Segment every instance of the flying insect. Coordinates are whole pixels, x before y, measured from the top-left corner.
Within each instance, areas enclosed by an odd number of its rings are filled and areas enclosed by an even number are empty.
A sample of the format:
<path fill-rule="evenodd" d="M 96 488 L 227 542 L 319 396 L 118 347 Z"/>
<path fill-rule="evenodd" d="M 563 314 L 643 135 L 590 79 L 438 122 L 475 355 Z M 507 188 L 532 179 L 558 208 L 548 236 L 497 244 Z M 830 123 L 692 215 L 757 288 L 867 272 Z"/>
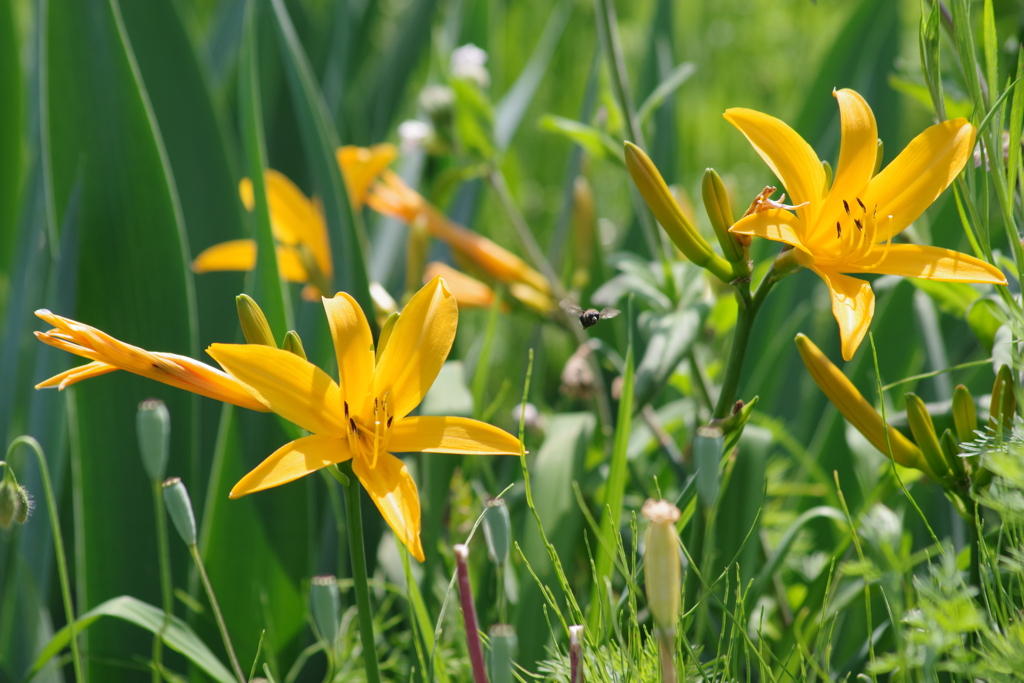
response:
<path fill-rule="evenodd" d="M 615 308 L 607 307 L 599 311 L 593 308 L 583 310 L 577 303 L 569 299 L 563 299 L 560 303 L 560 307 L 569 315 L 577 316 L 583 328 L 585 329 L 597 324 L 601 320 L 613 318 L 619 315 L 621 311 Z"/>

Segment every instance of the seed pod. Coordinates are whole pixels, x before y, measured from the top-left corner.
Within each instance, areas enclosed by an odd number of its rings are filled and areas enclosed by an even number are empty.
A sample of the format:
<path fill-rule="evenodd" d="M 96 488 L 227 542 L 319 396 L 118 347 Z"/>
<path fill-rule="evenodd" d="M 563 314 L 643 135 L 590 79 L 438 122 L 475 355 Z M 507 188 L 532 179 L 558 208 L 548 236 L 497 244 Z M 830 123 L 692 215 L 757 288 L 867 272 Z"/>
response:
<path fill-rule="evenodd" d="M 940 446 L 931 416 L 929 414 L 923 401 L 916 395 L 909 392 L 905 394 L 907 415 L 907 419 L 916 444 L 920 449 L 933 472 L 943 479 L 952 475 L 945 457 Z"/>
<path fill-rule="evenodd" d="M 647 499 L 641 511 L 650 523 L 646 532 L 644 556 L 644 577 L 649 609 L 660 634 L 674 633 L 679 614 L 681 595 L 681 564 L 678 545 L 678 536 L 675 525 L 681 515 L 679 509 L 667 501 Z"/>
<path fill-rule="evenodd" d="M 163 484 L 164 501 L 169 515 L 180 536 L 187 546 L 194 546 L 197 542 L 197 531 L 195 518 L 188 493 L 180 478 L 174 477 L 166 480 Z"/>
<path fill-rule="evenodd" d="M 169 458 L 170 442 L 170 416 L 165 404 L 160 399 L 149 399 L 139 404 L 136 419 L 137 434 L 142 461 L 147 474 L 152 482 L 160 482 L 165 478 L 167 462 Z"/>
<path fill-rule="evenodd" d="M 277 346 L 268 322 L 263 312 L 253 299 L 245 294 L 241 294 L 236 297 L 236 306 L 242 331 L 247 343 L 265 345 L 276 348 Z"/>

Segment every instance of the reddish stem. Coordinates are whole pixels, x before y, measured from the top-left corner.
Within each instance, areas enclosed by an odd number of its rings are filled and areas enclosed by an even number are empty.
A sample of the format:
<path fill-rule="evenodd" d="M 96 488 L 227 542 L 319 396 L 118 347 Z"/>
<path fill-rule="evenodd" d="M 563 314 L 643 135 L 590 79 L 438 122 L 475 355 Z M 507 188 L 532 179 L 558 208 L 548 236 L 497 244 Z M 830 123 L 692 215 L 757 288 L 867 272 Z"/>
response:
<path fill-rule="evenodd" d="M 569 627 L 569 640 L 570 646 L 569 650 L 570 664 L 570 683 L 584 683 L 582 665 L 582 648 L 580 639 L 584 628 L 582 625 L 574 625 Z"/>
<path fill-rule="evenodd" d="M 479 634 L 478 621 L 470 585 L 468 570 L 468 559 L 469 551 L 467 546 L 463 544 L 456 544 L 453 549 L 456 560 L 460 600 L 463 613 L 469 653 L 475 683 L 488 683 L 485 666 L 482 645 Z"/>

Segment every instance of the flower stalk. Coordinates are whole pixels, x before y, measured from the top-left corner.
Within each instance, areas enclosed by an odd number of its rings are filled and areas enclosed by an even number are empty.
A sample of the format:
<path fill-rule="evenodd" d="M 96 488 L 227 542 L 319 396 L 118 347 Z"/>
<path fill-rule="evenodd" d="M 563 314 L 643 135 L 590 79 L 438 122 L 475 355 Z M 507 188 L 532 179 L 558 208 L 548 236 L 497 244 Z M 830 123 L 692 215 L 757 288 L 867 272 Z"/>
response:
<path fill-rule="evenodd" d="M 488 683 L 481 641 L 477 616 L 469 579 L 468 564 L 469 548 L 464 544 L 456 544 L 453 548 L 457 566 L 458 586 L 461 606 L 463 614 L 471 665 L 474 679 L 474 683 Z"/>

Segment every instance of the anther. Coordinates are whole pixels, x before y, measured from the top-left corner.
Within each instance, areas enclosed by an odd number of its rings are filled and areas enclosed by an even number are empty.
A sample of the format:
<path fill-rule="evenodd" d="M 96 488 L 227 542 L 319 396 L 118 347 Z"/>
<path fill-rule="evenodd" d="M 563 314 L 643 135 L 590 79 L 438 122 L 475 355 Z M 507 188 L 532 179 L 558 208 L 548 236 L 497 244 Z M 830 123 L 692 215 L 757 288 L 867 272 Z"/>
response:
<path fill-rule="evenodd" d="M 347 402 L 348 401 L 343 401 L 344 413 L 346 419 L 349 419 L 349 406 Z"/>
<path fill-rule="evenodd" d="M 864 204 L 860 198 L 859 197 L 855 197 L 856 200 L 862 211 L 866 213 L 866 208 Z"/>
<path fill-rule="evenodd" d="M 838 220 L 836 224 L 837 234 L 837 238 L 841 238 L 841 224 Z"/>
<path fill-rule="evenodd" d="M 353 434 L 357 434 L 357 427 L 355 422 L 354 419 L 350 418 L 349 421 L 350 427 Z"/>
<path fill-rule="evenodd" d="M 851 215 L 851 214 L 848 202 L 844 199 L 842 201 L 845 211 L 847 215 Z"/>
<path fill-rule="evenodd" d="M 863 226 L 861 220 L 858 219 L 854 219 L 854 222 L 858 230 L 862 230 Z"/>
<path fill-rule="evenodd" d="M 386 425 L 389 430 L 391 428 L 394 417 L 395 416 L 392 416 L 388 417 Z"/>
<path fill-rule="evenodd" d="M 876 219 L 877 215 L 877 203 L 876 203 L 873 208 L 872 218 L 875 219 Z"/>

